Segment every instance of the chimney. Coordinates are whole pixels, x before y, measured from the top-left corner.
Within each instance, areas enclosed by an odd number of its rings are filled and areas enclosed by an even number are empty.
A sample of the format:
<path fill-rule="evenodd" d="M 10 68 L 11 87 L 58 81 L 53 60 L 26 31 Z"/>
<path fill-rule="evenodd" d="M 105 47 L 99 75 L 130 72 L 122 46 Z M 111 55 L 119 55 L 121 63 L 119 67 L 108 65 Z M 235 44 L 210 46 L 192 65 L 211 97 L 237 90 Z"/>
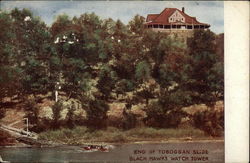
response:
<path fill-rule="evenodd" d="M 185 9 L 186 8 L 182 7 L 182 12 L 185 13 Z"/>

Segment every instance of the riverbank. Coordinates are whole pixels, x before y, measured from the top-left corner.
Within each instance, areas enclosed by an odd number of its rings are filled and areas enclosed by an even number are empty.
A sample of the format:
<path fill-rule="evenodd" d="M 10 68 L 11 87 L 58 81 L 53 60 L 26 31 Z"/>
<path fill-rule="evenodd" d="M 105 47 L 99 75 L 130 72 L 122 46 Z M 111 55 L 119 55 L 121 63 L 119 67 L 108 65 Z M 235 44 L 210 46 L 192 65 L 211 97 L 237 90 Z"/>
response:
<path fill-rule="evenodd" d="M 109 127 L 104 130 L 90 130 L 86 127 L 81 127 L 79 126 L 73 129 L 68 129 L 64 128 L 59 130 L 49 131 L 44 132 L 39 134 L 39 140 L 52 141 L 59 144 L 70 145 L 76 145 L 89 144 L 87 143 L 94 144 L 110 143 L 114 144 L 119 143 L 117 144 L 132 143 L 158 143 L 171 142 L 202 141 L 206 140 L 208 141 L 219 140 L 223 141 L 225 139 L 222 137 L 212 137 L 207 135 L 201 130 L 190 127 L 185 128 L 169 129 L 159 129 L 146 127 L 142 128 L 134 128 L 126 131 L 118 129 L 113 127 Z"/>
<path fill-rule="evenodd" d="M 192 127 L 191 126 L 183 128 L 169 129 L 159 129 L 146 127 L 140 128 L 135 128 L 128 130 L 122 130 L 117 128 L 111 127 L 106 128 L 108 129 L 96 130 L 91 130 L 84 126 L 78 126 L 73 129 L 63 128 L 56 130 L 51 130 L 43 132 L 38 135 L 38 142 L 50 142 L 48 143 L 39 145 L 41 147 L 51 147 L 65 145 L 75 145 L 98 144 L 137 144 L 158 143 L 181 142 L 189 142 L 220 141 L 224 141 L 224 137 L 214 137 L 206 135 L 203 131 Z M 2 141 L 0 144 L 1 147 L 34 147 L 38 145 L 33 144 L 28 145 L 16 140 L 16 138 L 5 132 L 6 141 Z"/>

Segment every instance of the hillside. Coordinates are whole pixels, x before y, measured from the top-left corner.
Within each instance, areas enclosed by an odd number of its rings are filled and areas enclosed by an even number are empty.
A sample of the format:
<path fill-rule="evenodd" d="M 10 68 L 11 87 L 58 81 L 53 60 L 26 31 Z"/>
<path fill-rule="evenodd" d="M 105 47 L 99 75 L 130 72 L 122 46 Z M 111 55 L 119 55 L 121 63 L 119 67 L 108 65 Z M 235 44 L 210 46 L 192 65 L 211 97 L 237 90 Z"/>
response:
<path fill-rule="evenodd" d="M 197 131 L 198 130 L 209 136 L 215 137 L 223 135 L 224 127 L 224 109 L 218 109 L 223 107 L 224 94 L 223 35 L 218 36 L 209 30 L 194 30 L 192 35 L 186 43 L 178 37 L 144 28 L 145 19 L 141 16 L 137 15 L 126 25 L 119 20 L 115 21 L 111 19 L 102 19 L 94 13 L 86 13 L 74 18 L 64 15 L 59 15 L 50 28 L 29 10 L 14 9 L 8 13 L 0 12 L 0 24 L 8 27 L 0 31 L 1 40 L 0 45 L 0 115 L 1 123 L 10 125 L 11 124 L 18 128 L 26 127 L 22 118 L 29 118 L 29 130 L 38 133 L 50 132 L 51 130 L 60 132 L 63 127 L 69 135 L 79 126 L 86 127 L 88 131 L 83 130 L 87 137 L 91 137 L 91 132 L 97 133 L 110 127 L 114 127 L 125 132 L 142 127 L 146 130 L 151 127 L 153 131 L 177 129 L 177 130 L 186 125 Z M 21 123 L 14 123 L 20 119 Z"/>

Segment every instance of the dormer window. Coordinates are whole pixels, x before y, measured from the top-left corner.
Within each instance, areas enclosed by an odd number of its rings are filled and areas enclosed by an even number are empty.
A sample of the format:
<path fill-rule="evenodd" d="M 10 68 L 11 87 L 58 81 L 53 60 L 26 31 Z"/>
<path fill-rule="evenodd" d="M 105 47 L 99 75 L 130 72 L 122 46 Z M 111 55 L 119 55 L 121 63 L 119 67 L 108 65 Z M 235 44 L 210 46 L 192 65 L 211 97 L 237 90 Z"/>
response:
<path fill-rule="evenodd" d="M 169 22 L 185 22 L 185 19 L 183 15 L 177 10 L 169 17 Z"/>

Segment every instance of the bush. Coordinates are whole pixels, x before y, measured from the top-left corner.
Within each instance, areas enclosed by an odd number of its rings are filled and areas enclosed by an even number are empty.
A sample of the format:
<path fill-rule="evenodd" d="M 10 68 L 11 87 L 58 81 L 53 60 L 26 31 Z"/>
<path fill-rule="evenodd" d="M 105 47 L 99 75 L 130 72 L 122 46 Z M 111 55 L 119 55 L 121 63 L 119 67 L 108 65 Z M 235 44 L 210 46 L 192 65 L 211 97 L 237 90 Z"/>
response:
<path fill-rule="evenodd" d="M 63 109 L 63 103 L 60 101 L 57 102 L 52 106 L 53 118 L 51 126 L 53 129 L 56 129 L 60 127 L 60 122 L 59 120 L 61 116 L 60 114 L 62 109 Z"/>
<path fill-rule="evenodd" d="M 171 109 L 168 108 L 158 101 L 151 104 L 146 110 L 147 117 L 143 120 L 146 125 L 151 127 L 168 128 L 177 128 L 181 122 L 181 119 L 187 115 L 182 111 L 183 110 L 177 108 Z"/>
<path fill-rule="evenodd" d="M 123 113 L 122 128 L 126 130 L 136 127 L 136 116 L 132 113 L 129 111 L 128 112 L 124 110 Z"/>
<path fill-rule="evenodd" d="M 207 134 L 213 136 L 221 136 L 223 135 L 224 127 L 224 112 L 221 111 L 207 110 L 203 112 L 199 112 L 195 113 L 193 118 L 194 126 L 202 130 Z"/>
<path fill-rule="evenodd" d="M 156 102 L 152 103 L 145 109 L 147 116 L 144 120 L 144 123 L 148 126 L 152 127 L 169 128 L 177 128 L 181 122 L 181 119 L 187 116 L 187 115 L 181 108 L 190 104 L 191 98 L 190 100 L 190 96 L 187 91 L 183 91 L 179 89 L 173 88 L 172 90 L 168 90 L 163 88 L 161 90 L 161 94 Z"/>
<path fill-rule="evenodd" d="M 47 118 L 42 118 L 40 119 L 39 119 L 38 123 L 34 125 L 31 125 L 33 126 L 29 129 L 32 131 L 38 133 L 49 130 L 50 128 L 51 130 L 51 124 L 53 124 L 52 120 L 48 120 Z"/>
<path fill-rule="evenodd" d="M 98 128 L 104 128 L 108 125 L 106 123 L 107 121 L 107 112 L 109 109 L 109 105 L 108 105 L 104 102 L 106 101 L 100 100 L 95 99 L 90 101 L 88 107 L 86 108 L 87 116 L 87 124 L 89 127 L 97 129 Z"/>
<path fill-rule="evenodd" d="M 48 126 L 48 122 L 46 120 L 45 124 L 47 125 L 44 125 L 42 121 L 39 118 L 39 107 L 35 104 L 37 103 L 35 99 L 33 98 L 30 99 L 29 98 L 27 102 L 25 102 L 25 107 L 26 113 L 25 117 L 28 118 L 29 122 L 32 125 L 29 125 L 29 130 L 36 132 L 40 132 L 46 130 Z"/>
<path fill-rule="evenodd" d="M 39 109 L 36 105 L 36 101 L 33 99 L 29 99 L 25 104 L 26 113 L 26 117 L 28 118 L 30 123 L 36 125 L 38 124 L 39 110 Z"/>
<path fill-rule="evenodd" d="M 160 140 L 171 138 L 183 138 L 187 137 L 200 138 L 205 136 L 203 131 L 190 127 L 183 129 L 158 129 L 150 127 L 147 127 L 143 128 L 136 128 L 126 131 L 126 133 L 127 137 L 132 138 L 138 139 L 138 138 L 143 140 L 150 139 L 162 139 Z"/>
<path fill-rule="evenodd" d="M 75 127 L 76 123 L 76 117 L 74 116 L 74 112 L 76 109 L 75 105 L 74 104 L 73 102 L 72 104 L 68 109 L 67 118 L 67 122 L 66 123 L 67 127 L 72 129 L 73 128 Z"/>

